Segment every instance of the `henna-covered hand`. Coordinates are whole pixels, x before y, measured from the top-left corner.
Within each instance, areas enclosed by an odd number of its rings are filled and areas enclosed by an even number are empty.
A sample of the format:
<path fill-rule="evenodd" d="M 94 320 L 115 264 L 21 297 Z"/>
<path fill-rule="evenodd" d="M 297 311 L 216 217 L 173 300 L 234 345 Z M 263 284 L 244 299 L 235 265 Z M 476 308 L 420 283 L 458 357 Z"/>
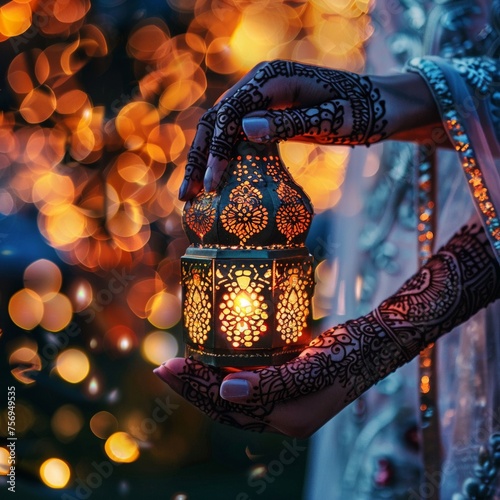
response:
<path fill-rule="evenodd" d="M 472 223 L 458 233 L 396 293 L 367 315 L 326 331 L 295 359 L 282 365 L 228 374 L 193 360 L 179 358 L 171 360 L 157 370 L 157 374 L 186 399 L 217 421 L 248 429 L 263 431 L 268 430 L 301 437 L 309 435 L 375 383 L 416 356 L 422 349 L 496 299 L 500 298 L 500 266 L 493 254 L 482 226 Z"/>
<path fill-rule="evenodd" d="M 388 77 L 374 77 L 282 60 L 260 63 L 234 86 L 225 93 L 217 104 L 206 112 L 200 121 L 188 157 L 184 179 L 179 192 L 179 199 L 190 200 L 204 187 L 209 191 L 216 188 L 226 167 L 233 147 L 243 129 L 249 140 L 256 142 L 264 142 L 290 139 L 329 144 L 347 144 L 351 145 L 368 144 L 379 141 L 396 133 L 438 121 L 434 102 L 422 78 L 416 74 L 405 74 Z"/>

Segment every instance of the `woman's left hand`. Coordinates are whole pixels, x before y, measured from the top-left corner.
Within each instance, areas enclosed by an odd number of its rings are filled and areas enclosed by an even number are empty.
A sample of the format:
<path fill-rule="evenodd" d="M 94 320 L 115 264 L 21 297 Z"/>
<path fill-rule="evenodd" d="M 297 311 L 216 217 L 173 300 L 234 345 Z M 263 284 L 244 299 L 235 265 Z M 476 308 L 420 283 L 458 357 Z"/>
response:
<path fill-rule="evenodd" d="M 233 402 L 230 395 L 224 393 L 235 388 L 227 389 L 228 383 L 224 381 L 225 373 L 217 369 L 193 360 L 181 358 L 174 358 L 158 368 L 155 373 L 187 401 L 195 406 L 215 421 L 238 428 L 258 432 L 271 432 L 299 438 L 305 438 L 309 436 L 331 418 L 331 414 L 325 415 L 325 399 L 330 397 L 325 390 L 293 399 L 277 400 L 264 404 L 246 404 Z M 259 370 L 254 372 L 245 372 L 260 378 Z"/>
<path fill-rule="evenodd" d="M 301 438 L 309 436 L 375 381 L 366 379 L 366 370 L 358 363 L 359 358 L 352 355 L 356 348 L 354 338 L 341 326 L 324 333 L 296 358 L 282 365 L 262 368 L 257 370 L 228 373 L 192 359 L 176 358 L 170 360 L 155 370 L 156 374 L 176 392 L 216 421 L 247 430 L 275 432 Z"/>

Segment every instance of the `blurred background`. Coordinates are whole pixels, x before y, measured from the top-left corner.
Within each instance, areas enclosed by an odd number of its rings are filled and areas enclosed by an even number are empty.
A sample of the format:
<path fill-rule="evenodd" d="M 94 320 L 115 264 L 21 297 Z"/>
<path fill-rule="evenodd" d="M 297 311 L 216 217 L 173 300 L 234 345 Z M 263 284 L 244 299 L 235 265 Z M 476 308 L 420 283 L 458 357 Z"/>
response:
<path fill-rule="evenodd" d="M 183 354 L 180 289 L 180 259 L 188 244 L 180 224 L 183 205 L 177 198 L 187 154 L 199 117 L 226 90 L 261 60 L 283 58 L 361 72 L 365 65 L 364 45 L 373 33 L 368 0 L 91 0 L 10 0 L 0 6 L 0 438 L 0 490 L 8 490 L 7 387 L 15 387 L 16 498 L 102 499 L 106 498 L 223 499 L 301 498 L 307 464 L 308 442 L 237 431 L 214 423 L 175 395 L 151 371 L 164 360 Z M 341 198 L 349 148 L 288 143 L 281 145 L 282 159 L 311 198 L 317 214 L 308 243 L 316 262 L 316 291 L 313 311 L 317 322 L 328 314 L 335 266 L 325 259 L 330 215 Z"/>

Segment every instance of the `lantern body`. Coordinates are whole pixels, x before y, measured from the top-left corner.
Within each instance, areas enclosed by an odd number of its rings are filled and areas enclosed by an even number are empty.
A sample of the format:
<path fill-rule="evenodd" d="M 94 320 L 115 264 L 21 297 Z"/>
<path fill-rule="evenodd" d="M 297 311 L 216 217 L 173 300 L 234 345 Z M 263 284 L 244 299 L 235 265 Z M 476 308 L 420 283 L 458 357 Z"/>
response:
<path fill-rule="evenodd" d="M 259 145 L 241 141 L 235 148 L 234 155 L 226 170 L 224 182 L 215 193 L 201 192 L 185 209 L 183 216 L 184 228 L 192 244 L 182 258 L 183 320 L 186 354 L 211 365 L 231 367 L 247 367 L 280 364 L 296 356 L 311 340 L 313 280 L 313 261 L 304 244 L 313 214 L 310 201 L 300 187 L 294 183 L 279 157 L 277 147 L 273 144 Z"/>

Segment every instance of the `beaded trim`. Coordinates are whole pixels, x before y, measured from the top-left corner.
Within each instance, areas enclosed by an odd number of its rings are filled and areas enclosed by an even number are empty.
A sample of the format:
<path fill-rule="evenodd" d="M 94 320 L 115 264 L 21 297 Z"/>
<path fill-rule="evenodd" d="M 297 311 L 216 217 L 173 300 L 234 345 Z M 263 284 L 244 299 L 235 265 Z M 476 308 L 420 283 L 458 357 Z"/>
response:
<path fill-rule="evenodd" d="M 435 62 L 425 59 L 416 58 L 411 61 L 407 69 L 417 71 L 424 77 L 431 87 L 437 100 L 443 121 L 448 131 L 450 139 L 461 160 L 462 167 L 467 179 L 474 200 L 481 214 L 486 231 L 499 260 L 500 260 L 500 221 L 485 180 L 475 152 L 457 111 L 449 86 L 440 68 Z"/>

